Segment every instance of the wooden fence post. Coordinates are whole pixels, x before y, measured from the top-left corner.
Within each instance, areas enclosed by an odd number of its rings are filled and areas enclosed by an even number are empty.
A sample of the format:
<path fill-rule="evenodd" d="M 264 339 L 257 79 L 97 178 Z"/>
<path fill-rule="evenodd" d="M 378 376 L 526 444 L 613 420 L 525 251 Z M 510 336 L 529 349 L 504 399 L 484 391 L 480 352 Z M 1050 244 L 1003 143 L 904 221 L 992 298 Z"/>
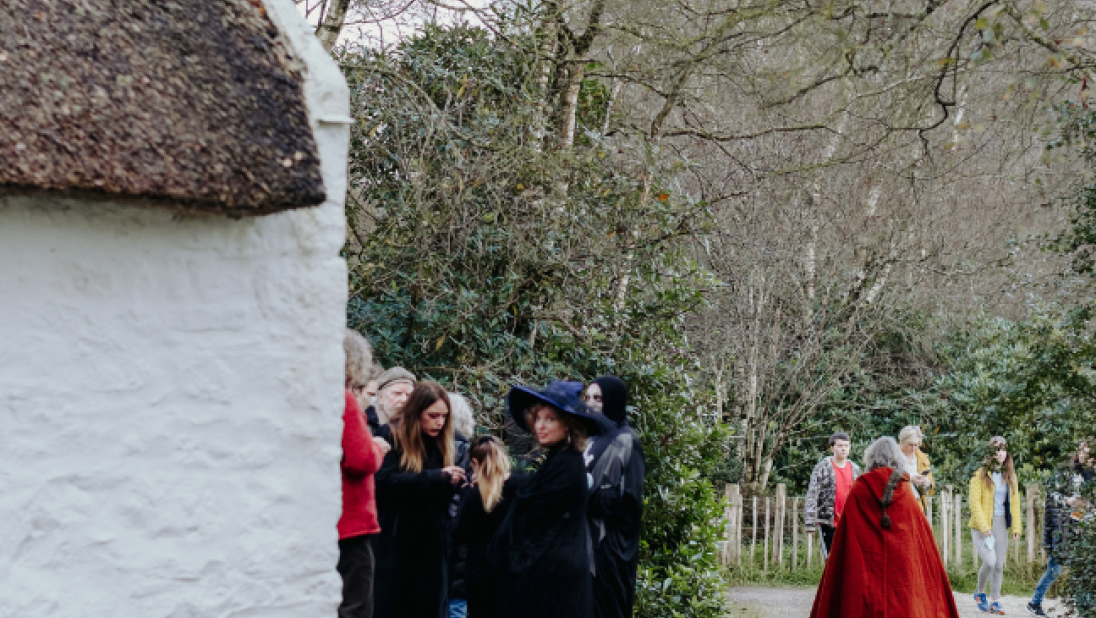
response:
<path fill-rule="evenodd" d="M 1012 559 L 1016 564 L 1020 564 L 1020 542 L 1014 542 L 1011 547 L 1012 549 Z M 1011 538 L 1011 533 L 1008 537 Z"/>
<path fill-rule="evenodd" d="M 725 488 L 726 506 L 725 510 L 726 514 L 726 543 L 721 561 L 725 565 L 729 565 L 735 562 L 736 556 L 740 551 L 741 547 L 741 538 L 736 535 L 737 529 L 737 519 L 738 515 L 737 504 L 740 498 L 740 490 L 738 484 L 727 484 Z"/>
<path fill-rule="evenodd" d="M 935 527 L 933 525 L 933 496 L 925 496 L 925 504 L 924 511 L 931 530 L 935 531 Z M 939 544 L 939 541 L 934 531 L 933 536 L 935 541 Z"/>
<path fill-rule="evenodd" d="M 797 568 L 798 555 L 799 535 L 798 498 L 792 498 L 791 524 L 792 532 L 792 542 L 791 567 L 793 570 Z"/>
<path fill-rule="evenodd" d="M 950 487 L 944 489 L 944 491 L 939 493 L 940 497 L 940 511 L 939 515 L 940 523 L 941 545 L 941 553 L 943 564 L 946 570 L 949 563 L 950 517 Z"/>
<path fill-rule="evenodd" d="M 786 484 L 781 483 L 777 485 L 775 501 L 774 523 L 773 554 L 775 564 L 779 567 L 782 567 L 784 554 L 784 530 L 786 510 L 787 492 Z"/>
<path fill-rule="evenodd" d="M 770 557 L 769 551 L 770 533 L 770 522 L 772 501 L 771 497 L 766 497 L 765 500 L 764 538 L 763 557 L 763 569 L 766 573 L 769 569 Z"/>
<path fill-rule="evenodd" d="M 810 569 L 812 565 L 813 539 L 817 535 L 821 533 L 816 529 L 814 534 L 809 534 L 806 536 L 805 543 L 807 550 L 807 568 Z M 804 503 L 804 521 L 805 519 L 805 501 Z"/>
<path fill-rule="evenodd" d="M 755 567 L 755 553 L 757 542 L 758 516 L 758 497 L 755 495 L 752 500 L 753 509 L 751 550 L 750 554 L 751 558 L 751 568 Z"/>
<path fill-rule="evenodd" d="M 1039 484 L 1028 484 L 1026 487 L 1026 510 L 1027 522 L 1026 531 L 1027 543 L 1027 564 L 1030 565 L 1035 562 L 1035 558 L 1036 546 L 1035 542 L 1036 536 L 1036 530 L 1035 509 L 1036 497 L 1039 491 Z"/>
<path fill-rule="evenodd" d="M 744 500 L 740 494 L 737 506 L 737 526 L 736 537 L 740 543 L 738 551 L 736 553 L 736 565 L 740 567 L 742 563 L 742 552 L 741 548 L 744 513 Z"/>
<path fill-rule="evenodd" d="M 961 494 L 956 494 L 953 507 L 954 513 L 954 543 L 955 563 L 957 567 L 961 568 L 963 564 L 962 550 L 964 539 L 962 534 L 964 529 L 963 522 L 963 498 Z"/>

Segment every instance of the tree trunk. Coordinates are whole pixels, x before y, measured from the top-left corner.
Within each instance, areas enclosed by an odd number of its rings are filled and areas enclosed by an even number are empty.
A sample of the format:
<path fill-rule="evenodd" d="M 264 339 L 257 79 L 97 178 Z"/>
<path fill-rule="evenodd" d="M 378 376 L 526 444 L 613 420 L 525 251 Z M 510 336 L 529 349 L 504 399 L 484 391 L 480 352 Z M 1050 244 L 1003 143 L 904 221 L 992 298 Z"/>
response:
<path fill-rule="evenodd" d="M 722 420 L 724 417 L 725 399 L 724 386 L 724 377 L 725 365 L 721 358 L 716 364 L 715 375 L 716 401 L 717 418 Z"/>
<path fill-rule="evenodd" d="M 557 119 L 557 144 L 560 149 L 569 149 L 573 146 L 577 120 L 577 112 L 579 96 L 592 46 L 601 30 L 601 22 L 606 0 L 596 0 L 591 4 L 584 33 L 576 37 L 569 29 L 563 29 L 566 34 L 565 44 L 558 49 L 557 72 L 557 86 L 561 96 Z"/>
<path fill-rule="evenodd" d="M 349 7 L 350 0 L 332 0 L 332 3 L 317 28 L 316 35 L 324 49 L 329 52 L 333 48 L 341 33 Z"/>
<path fill-rule="evenodd" d="M 559 45 L 559 8 L 556 2 L 544 2 L 544 8 L 545 14 L 538 33 L 540 40 L 538 48 L 538 53 L 536 73 L 536 88 L 543 113 L 536 115 L 531 131 L 540 149 L 544 149 L 547 135 L 547 120 L 551 115 L 550 110 L 553 106 L 551 88 L 553 81 Z"/>
<path fill-rule="evenodd" d="M 562 91 L 560 112 L 557 124 L 557 146 L 562 150 L 569 149 L 573 146 L 574 142 L 577 119 L 577 112 L 579 96 L 583 79 L 585 75 L 585 59 L 577 59 L 569 62 L 570 66 L 565 72 L 566 82 L 563 86 Z"/>

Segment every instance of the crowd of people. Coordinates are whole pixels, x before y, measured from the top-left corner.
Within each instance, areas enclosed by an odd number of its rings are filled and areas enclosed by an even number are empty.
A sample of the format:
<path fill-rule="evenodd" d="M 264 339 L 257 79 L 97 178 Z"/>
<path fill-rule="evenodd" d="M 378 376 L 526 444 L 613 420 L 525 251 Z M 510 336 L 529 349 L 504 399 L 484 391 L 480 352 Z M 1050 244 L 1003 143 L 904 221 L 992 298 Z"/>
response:
<path fill-rule="evenodd" d="M 511 456 L 500 437 L 477 431 L 469 400 L 398 366 L 386 370 L 374 365 L 369 341 L 351 329 L 345 336 L 346 369 L 342 472 L 343 512 L 338 524 L 340 556 L 337 568 L 344 582 L 339 618 L 557 618 L 620 618 L 633 615 L 645 470 L 642 447 L 628 420 L 627 386 L 618 378 L 606 375 L 588 383 L 553 381 L 543 389 L 514 385 L 507 397 L 507 410 L 515 426 L 531 435 L 543 455 L 532 475 L 511 470 Z"/>
<path fill-rule="evenodd" d="M 834 433 L 828 441 L 832 455 L 821 459 L 811 474 L 804 515 L 809 533 L 820 532 L 826 565 L 811 614 L 812 618 L 856 618 L 862 616 L 959 616 L 954 597 L 926 515 L 925 499 L 936 492 L 929 457 L 920 449 L 924 436 L 917 426 L 906 426 L 896 439 L 884 436 L 870 445 L 864 455 L 865 472 L 849 458 L 851 439 L 847 433 Z M 981 562 L 973 603 L 981 612 L 1004 615 L 1000 597 L 1009 544 L 1020 539 L 1022 527 L 1018 477 L 1006 439 L 997 435 L 988 441 L 986 451 L 969 484 L 970 532 L 973 546 Z M 1046 592 L 1060 574 L 1059 552 L 1070 539 L 1070 524 L 1096 515 L 1083 501 L 1083 488 L 1094 479 L 1093 439 L 1082 440 L 1068 461 L 1048 480 L 1043 542 L 1049 557 L 1047 568 L 1026 608 L 1034 616 L 1047 616 L 1042 605 Z"/>
<path fill-rule="evenodd" d="M 507 395 L 507 410 L 515 427 L 531 435 L 542 456 L 533 474 L 512 470 L 510 453 L 501 439 L 478 428 L 468 399 L 397 366 L 385 370 L 373 364 L 370 344 L 359 334 L 348 329 L 344 342 L 346 369 L 342 472 L 343 510 L 338 526 L 343 594 L 339 618 L 623 618 L 633 615 L 645 473 L 643 449 L 628 421 L 628 388 L 618 377 L 604 376 L 587 383 L 554 381 L 542 389 L 517 385 Z M 926 515 L 926 500 L 936 492 L 930 459 L 921 448 L 924 437 L 919 427 L 908 426 L 896 438 L 880 437 L 865 450 L 862 467 L 850 459 L 851 437 L 839 432 L 829 437 L 830 455 L 818 462 L 811 474 L 805 509 L 807 532 L 820 533 L 826 564 L 812 610 L 812 618 L 876 616 L 958 616 L 955 599 Z M 981 563 L 973 603 L 984 613 L 1005 614 L 999 600 L 1009 544 L 1018 540 L 1022 529 L 1018 476 L 1005 437 L 992 437 L 969 486 L 971 540 Z M 1061 571 L 1059 552 L 1070 540 L 1071 524 L 1096 515 L 1081 497 L 1086 484 L 1094 483 L 1093 439 L 1082 441 L 1067 463 L 1048 481 L 1044 539 L 1050 562 L 1027 607 L 1029 614 L 1045 616 L 1042 601 Z"/>

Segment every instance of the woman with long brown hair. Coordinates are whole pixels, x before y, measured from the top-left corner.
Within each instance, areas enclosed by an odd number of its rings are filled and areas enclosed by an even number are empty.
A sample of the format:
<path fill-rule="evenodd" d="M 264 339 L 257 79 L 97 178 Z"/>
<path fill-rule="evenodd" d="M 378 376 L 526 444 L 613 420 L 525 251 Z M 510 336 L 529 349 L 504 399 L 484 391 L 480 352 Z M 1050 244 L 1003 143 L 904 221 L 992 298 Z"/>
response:
<path fill-rule="evenodd" d="M 469 618 L 495 618 L 500 616 L 500 600 L 503 592 L 499 586 L 498 560 L 488 552 L 490 541 L 504 519 L 519 486 L 528 478 L 511 472 L 510 458 L 506 448 L 498 438 L 485 434 L 472 440 L 469 454 L 473 470 L 472 483 L 463 492 L 460 512 L 453 538 L 454 542 L 467 545 L 467 557 L 464 575 L 468 614 Z"/>
<path fill-rule="evenodd" d="M 376 476 L 377 500 L 381 531 L 376 542 L 375 618 L 445 618 L 448 613 L 448 593 L 446 563 L 448 540 L 446 529 L 447 510 L 456 486 L 465 479 L 463 470 L 454 464 L 454 433 L 447 392 L 435 382 L 419 382 L 413 389 L 399 416 L 390 423 L 393 445 Z"/>
<path fill-rule="evenodd" d="M 1021 503 L 1018 488 L 1018 481 L 1012 457 L 1004 437 L 996 436 L 990 439 L 982 464 L 970 481 L 970 525 L 975 551 L 982 557 L 982 566 L 978 575 L 978 584 L 974 599 L 980 611 L 998 614 L 1004 613 L 999 602 L 1010 531 L 1013 539 L 1019 539 L 1022 530 L 1021 521 Z M 987 584 L 990 590 L 990 598 L 986 599 Z"/>

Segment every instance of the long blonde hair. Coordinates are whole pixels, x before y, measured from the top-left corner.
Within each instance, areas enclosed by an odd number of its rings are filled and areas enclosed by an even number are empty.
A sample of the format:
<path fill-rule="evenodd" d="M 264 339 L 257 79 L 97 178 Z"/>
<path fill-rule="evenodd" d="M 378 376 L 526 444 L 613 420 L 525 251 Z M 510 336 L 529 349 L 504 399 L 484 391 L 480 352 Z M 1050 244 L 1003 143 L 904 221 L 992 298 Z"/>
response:
<path fill-rule="evenodd" d="M 504 446 L 494 436 L 486 435 L 474 438 L 469 453 L 470 459 L 479 463 L 476 473 L 476 482 L 479 488 L 483 503 L 483 507 L 486 512 L 491 512 L 500 501 L 502 497 L 503 486 L 510 474 L 511 467 L 509 457 Z"/>
<path fill-rule="evenodd" d="M 440 400 L 444 402 L 449 410 L 444 427 L 435 439 L 443 459 L 443 467 L 454 466 L 455 452 L 453 422 L 450 403 L 445 389 L 435 382 L 424 381 L 416 384 L 398 418 L 390 423 L 395 448 L 402 449 L 400 467 L 402 471 L 422 472 L 425 459 L 424 433 L 422 429 L 422 416 L 425 410 Z"/>

